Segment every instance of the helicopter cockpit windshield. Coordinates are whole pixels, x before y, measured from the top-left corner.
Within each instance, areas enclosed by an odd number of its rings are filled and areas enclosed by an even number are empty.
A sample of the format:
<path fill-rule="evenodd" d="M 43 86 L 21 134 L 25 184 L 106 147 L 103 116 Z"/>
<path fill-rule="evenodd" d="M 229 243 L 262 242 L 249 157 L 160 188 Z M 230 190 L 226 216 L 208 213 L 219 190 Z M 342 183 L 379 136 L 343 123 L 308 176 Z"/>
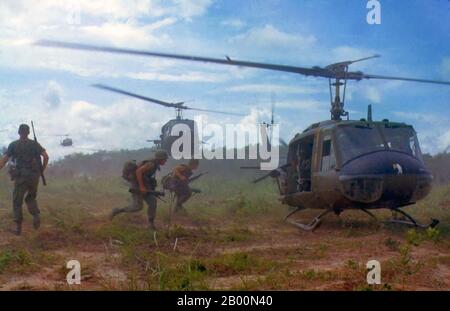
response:
<path fill-rule="evenodd" d="M 422 161 L 422 156 L 417 139 L 416 134 L 412 127 L 406 126 L 385 126 L 381 125 L 361 126 L 342 126 L 338 127 L 336 134 L 338 144 L 340 151 L 342 163 L 344 164 L 362 155 L 383 150 L 390 150 L 397 151 L 409 154 Z"/>

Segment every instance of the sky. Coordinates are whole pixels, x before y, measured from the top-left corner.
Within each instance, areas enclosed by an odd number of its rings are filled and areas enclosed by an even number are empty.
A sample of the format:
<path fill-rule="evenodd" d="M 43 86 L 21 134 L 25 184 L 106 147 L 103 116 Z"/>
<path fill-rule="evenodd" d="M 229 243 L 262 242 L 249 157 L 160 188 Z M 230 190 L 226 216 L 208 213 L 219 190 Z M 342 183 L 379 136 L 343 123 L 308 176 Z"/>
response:
<path fill-rule="evenodd" d="M 100 83 L 170 102 L 186 101 L 194 108 L 225 110 L 246 115 L 242 117 L 186 112 L 186 117 L 222 124 L 228 123 L 246 125 L 270 120 L 270 107 L 272 100 L 276 105 L 276 121 L 280 126 L 280 137 L 288 140 L 312 123 L 330 118 L 328 80 L 293 74 L 153 58 L 52 49 L 31 45 L 35 40 L 46 39 L 224 58 L 310 67 L 319 66 L 379 54 L 383 57 L 352 65 L 352 69 L 374 74 L 415 77 L 450 81 L 450 0 L 381 0 L 381 25 L 368 25 L 366 18 L 368 11 L 365 0 L 104 0 L 41 0 L 0 0 L 0 147 L 17 138 L 17 128 L 20 123 L 34 120 L 39 138 L 54 160 L 70 153 L 100 149 L 105 150 L 136 149 L 150 146 L 145 140 L 157 138 L 162 125 L 175 116 L 175 112 L 170 109 L 92 88 L 91 84 Z M 373 104 L 374 119 L 389 119 L 414 125 L 424 152 L 435 154 L 450 146 L 450 87 L 406 82 L 369 80 L 349 83 L 346 106 L 352 120 L 365 117 L 368 104 Z M 62 134 L 70 134 L 75 146 L 67 149 L 58 145 Z"/>

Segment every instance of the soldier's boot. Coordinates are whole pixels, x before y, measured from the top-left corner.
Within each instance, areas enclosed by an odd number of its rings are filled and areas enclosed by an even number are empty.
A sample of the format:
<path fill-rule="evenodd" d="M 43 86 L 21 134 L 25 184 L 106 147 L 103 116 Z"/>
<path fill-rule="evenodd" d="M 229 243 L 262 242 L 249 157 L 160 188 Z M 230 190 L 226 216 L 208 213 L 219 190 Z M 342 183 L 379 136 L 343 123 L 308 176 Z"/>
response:
<path fill-rule="evenodd" d="M 152 221 L 149 221 L 149 225 L 148 226 L 150 231 L 157 231 L 157 228 L 154 222 L 154 220 L 150 220 Z"/>
<path fill-rule="evenodd" d="M 114 217 L 121 213 L 122 213 L 123 209 L 119 208 L 114 208 L 111 212 L 111 213 L 109 217 L 111 221 L 115 218 Z"/>
<path fill-rule="evenodd" d="M 37 214 L 33 216 L 33 227 L 35 230 L 39 229 L 41 224 L 40 216 L 41 215 Z"/>
<path fill-rule="evenodd" d="M 16 222 L 16 226 L 15 229 L 11 229 L 11 233 L 13 233 L 15 235 L 20 236 L 22 232 L 22 223 L 20 222 Z"/>
<path fill-rule="evenodd" d="M 182 209 L 183 211 L 183 205 L 181 204 L 176 204 L 174 209 L 174 213 L 175 211 L 176 213 L 181 211 Z"/>

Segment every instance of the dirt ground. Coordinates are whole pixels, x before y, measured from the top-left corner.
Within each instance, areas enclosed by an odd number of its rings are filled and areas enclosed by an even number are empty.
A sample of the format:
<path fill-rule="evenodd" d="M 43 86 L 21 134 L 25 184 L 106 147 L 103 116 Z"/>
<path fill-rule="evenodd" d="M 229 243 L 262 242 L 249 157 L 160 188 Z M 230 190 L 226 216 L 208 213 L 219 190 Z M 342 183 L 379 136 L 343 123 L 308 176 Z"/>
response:
<path fill-rule="evenodd" d="M 412 231 L 399 226 L 387 225 L 381 226 L 353 211 L 340 216 L 328 216 L 315 232 L 304 232 L 283 222 L 280 215 L 244 217 L 239 221 L 219 219 L 215 222 L 193 221 L 191 215 L 187 212 L 172 217 L 170 226 L 162 220 L 158 220 L 159 230 L 155 235 L 147 231 L 144 214 L 126 215 L 110 223 L 106 213 L 99 213 L 80 228 L 56 226 L 43 217 L 43 227 L 36 233 L 31 227 L 29 218 L 22 237 L 16 237 L 3 230 L 0 234 L 0 249 L 4 252 L 0 259 L 0 290 L 167 290 L 178 289 L 195 290 L 199 289 L 288 290 L 450 290 L 450 248 L 446 240 L 439 239 L 425 231 Z M 65 262 L 75 258 L 81 263 L 82 285 L 67 286 Z M 366 281 L 366 263 L 373 258 L 381 263 L 381 285 L 369 286 Z"/>

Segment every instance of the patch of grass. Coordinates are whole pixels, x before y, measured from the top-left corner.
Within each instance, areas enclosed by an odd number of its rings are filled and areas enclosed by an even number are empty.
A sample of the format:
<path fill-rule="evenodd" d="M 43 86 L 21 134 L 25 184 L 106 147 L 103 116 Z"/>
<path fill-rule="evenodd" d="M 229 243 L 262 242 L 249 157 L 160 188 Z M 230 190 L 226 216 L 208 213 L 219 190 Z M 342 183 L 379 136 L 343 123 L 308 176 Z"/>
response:
<path fill-rule="evenodd" d="M 7 271 L 10 272 L 18 272 L 23 270 L 30 266 L 31 262 L 31 256 L 29 252 L 25 250 L 18 250 L 12 249 L 10 250 L 6 250 L 0 251 L 0 274 L 1 274 Z"/>
<path fill-rule="evenodd" d="M 398 251 L 401 243 L 397 240 L 391 238 L 391 237 L 387 237 L 389 238 L 385 239 L 384 244 L 387 248 L 393 251 Z"/>

